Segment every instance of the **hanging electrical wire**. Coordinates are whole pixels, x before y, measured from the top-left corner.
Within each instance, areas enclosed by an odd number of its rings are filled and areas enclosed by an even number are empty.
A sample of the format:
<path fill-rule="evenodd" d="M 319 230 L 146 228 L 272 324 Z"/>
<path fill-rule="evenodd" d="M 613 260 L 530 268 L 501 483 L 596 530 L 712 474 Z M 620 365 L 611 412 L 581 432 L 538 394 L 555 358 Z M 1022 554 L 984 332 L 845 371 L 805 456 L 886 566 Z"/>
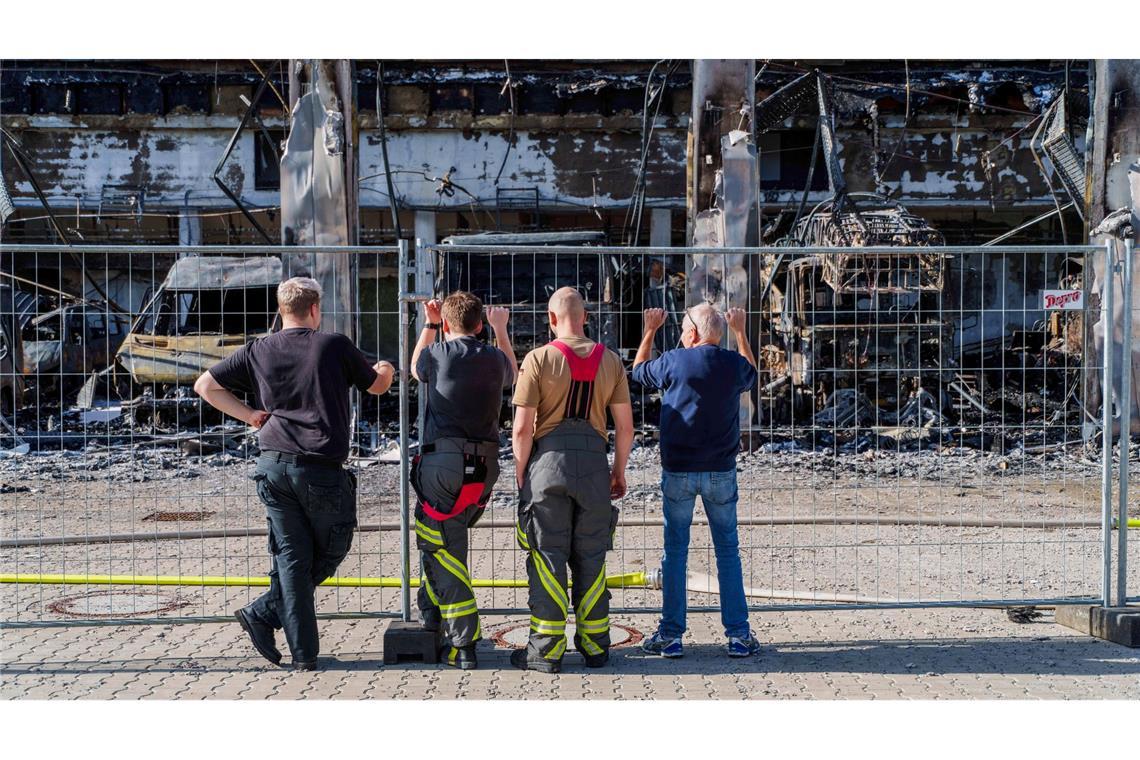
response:
<path fill-rule="evenodd" d="M 376 112 L 381 144 L 381 151 L 384 168 L 384 174 L 388 190 L 389 206 L 391 213 L 393 225 L 397 241 L 402 239 L 402 231 L 399 219 L 398 208 L 398 197 L 395 191 L 389 159 L 387 145 L 387 137 L 382 102 L 384 75 L 383 63 L 377 59 L 376 96 Z"/>
<path fill-rule="evenodd" d="M 901 132 L 896 142 L 891 154 L 883 165 L 876 178 L 876 183 L 881 185 L 888 169 L 898 153 L 899 148 L 906 139 L 911 110 L 911 85 L 908 60 L 904 58 L 904 69 L 906 82 L 904 116 Z M 902 185 L 901 180 L 895 188 L 887 193 L 886 197 L 889 198 L 901 189 Z"/>
<path fill-rule="evenodd" d="M 261 77 L 266 80 L 269 88 L 273 93 L 281 104 L 284 110 L 288 113 L 288 104 L 278 89 L 268 77 L 255 60 L 249 58 L 249 62 Z"/>
<path fill-rule="evenodd" d="M 516 113 L 516 106 L 514 94 L 514 85 L 509 66 L 509 60 L 503 59 L 506 73 L 506 80 L 500 93 L 500 98 L 505 91 L 509 96 L 508 136 L 506 150 L 493 184 L 497 187 L 515 142 L 515 132 L 514 128 Z"/>
<path fill-rule="evenodd" d="M 663 59 L 656 62 L 651 69 L 647 78 L 643 101 L 641 135 L 638 168 L 633 189 L 623 224 L 622 240 L 628 245 L 638 245 L 644 207 L 647 182 L 646 168 L 653 135 L 661 108 L 669 79 L 680 65 L 680 60 L 672 61 Z M 658 68 L 667 63 L 660 85 L 653 89 L 653 79 Z M 650 116 L 650 105 L 654 105 L 652 116 Z"/>
<path fill-rule="evenodd" d="M 821 121 L 816 118 L 816 125 L 811 147 L 811 155 L 805 185 L 793 220 L 790 228 L 793 234 L 796 226 L 801 218 L 803 214 L 814 179 L 817 162 L 817 157 L 819 153 L 819 146 L 821 130 Z M 804 241 L 798 241 L 802 245 Z"/>

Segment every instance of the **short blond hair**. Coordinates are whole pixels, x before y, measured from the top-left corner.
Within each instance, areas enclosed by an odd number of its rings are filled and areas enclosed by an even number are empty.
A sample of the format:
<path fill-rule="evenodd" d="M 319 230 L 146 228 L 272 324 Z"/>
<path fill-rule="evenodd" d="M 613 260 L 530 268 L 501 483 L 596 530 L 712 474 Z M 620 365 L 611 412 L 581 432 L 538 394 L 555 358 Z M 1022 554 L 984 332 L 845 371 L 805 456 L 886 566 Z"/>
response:
<path fill-rule="evenodd" d="M 307 277 L 293 277 L 279 284 L 277 291 L 278 308 L 282 315 L 290 315 L 303 318 L 314 304 L 319 304 L 322 296 L 322 290 L 320 284 L 314 279 Z"/>

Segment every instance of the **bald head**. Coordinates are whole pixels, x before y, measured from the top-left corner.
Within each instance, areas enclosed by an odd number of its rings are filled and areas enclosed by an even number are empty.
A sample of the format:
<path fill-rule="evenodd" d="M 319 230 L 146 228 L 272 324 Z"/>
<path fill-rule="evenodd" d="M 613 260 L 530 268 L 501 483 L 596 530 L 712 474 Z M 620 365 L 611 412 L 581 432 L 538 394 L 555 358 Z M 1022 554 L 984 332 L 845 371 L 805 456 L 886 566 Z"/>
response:
<path fill-rule="evenodd" d="M 548 309 L 560 318 L 567 318 L 573 321 L 579 320 L 585 313 L 585 304 L 577 290 L 571 287 L 564 287 L 557 290 L 551 297 L 548 304 Z"/>
<path fill-rule="evenodd" d="M 577 290 L 571 287 L 563 287 L 554 292 L 548 301 L 548 310 L 550 314 L 552 328 L 557 336 L 562 337 L 572 335 L 584 335 L 586 316 L 585 303 Z"/>

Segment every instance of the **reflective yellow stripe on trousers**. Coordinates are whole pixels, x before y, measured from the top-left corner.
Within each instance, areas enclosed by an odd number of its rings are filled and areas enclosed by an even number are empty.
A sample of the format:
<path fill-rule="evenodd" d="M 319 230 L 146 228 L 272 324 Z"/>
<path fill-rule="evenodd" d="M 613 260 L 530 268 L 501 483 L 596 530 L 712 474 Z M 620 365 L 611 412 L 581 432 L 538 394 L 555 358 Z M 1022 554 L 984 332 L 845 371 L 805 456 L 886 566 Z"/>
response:
<path fill-rule="evenodd" d="M 597 578 L 585 594 L 579 606 L 575 608 L 577 639 L 587 654 L 594 655 L 602 654 L 604 650 L 590 638 L 590 635 L 600 635 L 608 632 L 608 616 L 590 621 L 588 616 L 601 597 L 605 590 L 606 569 L 604 564 Z"/>

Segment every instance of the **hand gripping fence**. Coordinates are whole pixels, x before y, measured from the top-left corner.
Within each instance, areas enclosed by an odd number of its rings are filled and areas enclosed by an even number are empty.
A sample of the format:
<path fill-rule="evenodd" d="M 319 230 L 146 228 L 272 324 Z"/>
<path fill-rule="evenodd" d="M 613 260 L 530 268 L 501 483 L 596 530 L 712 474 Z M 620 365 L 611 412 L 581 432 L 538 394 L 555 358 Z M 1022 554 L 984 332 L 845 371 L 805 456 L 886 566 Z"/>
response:
<path fill-rule="evenodd" d="M 1133 245 L 993 247 L 719 249 L 575 246 L 402 245 L 385 248 L 58 246 L 0 245 L 0 401 L 0 604 L 5 627 L 226 621 L 268 581 L 264 511 L 249 476 L 257 449 L 254 432 L 201 406 L 189 386 L 197 374 L 251 338 L 274 330 L 275 285 L 282 277 L 305 271 L 325 283 L 324 325 L 348 333 L 372 361 L 388 358 L 400 367 L 396 387 L 383 398 L 355 396 L 351 466 L 357 474 L 359 523 L 348 558 L 317 593 L 322 618 L 412 618 L 411 595 L 420 575 L 410 549 L 408 468 L 423 424 L 423 402 L 408 366 L 426 300 L 460 288 L 512 311 L 508 326 L 519 357 L 550 339 L 545 304 L 558 286 L 575 286 L 589 305 L 588 333 L 631 364 L 646 307 L 666 309 L 654 354 L 678 347 L 684 310 L 700 302 L 745 309 L 761 380 L 741 402 L 742 448 L 737 460 L 739 545 L 750 608 L 759 611 L 1124 603 L 1140 562 L 1127 538 L 1139 522 L 1128 510 L 1132 382 Z M 660 395 L 633 385 L 637 433 L 607 578 L 614 615 L 658 612 L 664 505 L 660 488 Z M 525 559 L 517 548 L 509 430 L 504 430 L 499 483 L 471 537 L 471 579 L 483 615 L 526 615 Z M 700 507 L 690 537 L 688 581 L 690 612 L 718 610 L 716 561 Z"/>

